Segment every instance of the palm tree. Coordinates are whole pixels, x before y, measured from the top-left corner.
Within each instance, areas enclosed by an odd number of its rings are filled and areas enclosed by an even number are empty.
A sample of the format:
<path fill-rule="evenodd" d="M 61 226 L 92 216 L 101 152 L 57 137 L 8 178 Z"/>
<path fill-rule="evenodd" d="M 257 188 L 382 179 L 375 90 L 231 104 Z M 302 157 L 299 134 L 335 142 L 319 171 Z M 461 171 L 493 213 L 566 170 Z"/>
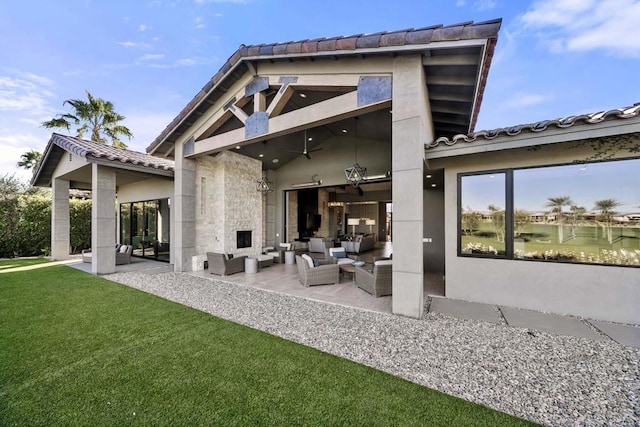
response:
<path fill-rule="evenodd" d="M 583 217 L 586 212 L 586 208 L 575 204 L 572 204 L 570 207 L 569 217 L 571 226 L 571 234 L 573 239 L 576 239 L 576 232 L 578 225 L 578 223 Z"/>
<path fill-rule="evenodd" d="M 613 210 L 617 207 L 621 205 L 621 203 L 615 199 L 603 199 L 595 202 L 595 210 L 599 210 L 601 219 L 605 222 L 605 228 L 607 232 L 607 237 L 610 244 L 613 242 L 612 223 L 613 216 L 616 212 Z"/>
<path fill-rule="evenodd" d="M 125 119 L 125 116 L 121 115 L 114 111 L 114 106 L 110 101 L 106 101 L 100 98 L 95 98 L 87 91 L 88 102 L 80 99 L 75 99 L 65 100 L 63 105 L 67 104 L 72 107 L 73 113 L 60 114 L 51 120 L 42 123 L 42 127 L 49 128 L 63 128 L 68 131 L 72 125 L 77 126 L 77 136 L 82 138 L 88 130 L 91 134 L 91 140 L 95 142 L 104 143 L 109 139 L 114 147 L 125 148 L 128 146 L 117 137 L 122 135 L 131 138 L 132 134 L 128 128 L 118 123 Z"/>
<path fill-rule="evenodd" d="M 41 158 L 42 154 L 35 150 L 31 149 L 21 155 L 20 160 L 17 164 L 18 167 L 23 168 L 27 170 L 34 169 L 38 163 Z"/>
<path fill-rule="evenodd" d="M 563 207 L 572 205 L 573 203 L 569 196 L 559 196 L 557 197 L 549 197 L 547 203 L 545 203 L 545 207 L 550 207 L 552 212 L 557 212 L 558 235 L 558 239 L 559 243 L 563 243 Z"/>

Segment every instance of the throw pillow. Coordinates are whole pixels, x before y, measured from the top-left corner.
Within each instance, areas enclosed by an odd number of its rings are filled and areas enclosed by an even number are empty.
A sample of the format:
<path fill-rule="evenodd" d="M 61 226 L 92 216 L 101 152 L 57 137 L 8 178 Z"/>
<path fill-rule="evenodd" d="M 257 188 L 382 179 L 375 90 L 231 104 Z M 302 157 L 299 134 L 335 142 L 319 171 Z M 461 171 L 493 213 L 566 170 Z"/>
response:
<path fill-rule="evenodd" d="M 126 253 L 126 252 L 128 248 L 128 246 L 126 245 L 122 245 L 119 250 L 120 253 Z"/>
<path fill-rule="evenodd" d="M 312 258 L 314 268 L 315 267 L 316 267 L 320 265 L 319 260 L 315 258 Z"/>
<path fill-rule="evenodd" d="M 307 263 L 310 269 L 314 267 L 314 263 L 312 258 L 308 255 L 307 254 L 303 254 L 302 257 Z"/>

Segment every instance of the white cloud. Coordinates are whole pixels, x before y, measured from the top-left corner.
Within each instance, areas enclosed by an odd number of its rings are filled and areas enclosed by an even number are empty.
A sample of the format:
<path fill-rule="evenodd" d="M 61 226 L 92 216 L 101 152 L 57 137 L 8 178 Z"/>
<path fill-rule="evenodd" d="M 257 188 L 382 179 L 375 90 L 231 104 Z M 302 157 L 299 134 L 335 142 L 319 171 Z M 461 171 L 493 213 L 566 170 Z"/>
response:
<path fill-rule="evenodd" d="M 123 42 L 117 42 L 117 44 L 122 46 L 126 48 L 140 48 L 147 49 L 152 47 L 146 43 L 142 42 L 125 41 Z"/>
<path fill-rule="evenodd" d="M 506 105 L 512 108 L 520 108 L 529 107 L 541 104 L 546 103 L 554 99 L 554 94 L 543 94 L 533 93 L 535 94 L 527 93 L 517 92 L 510 99 L 506 101 Z"/>
<path fill-rule="evenodd" d="M 223 14 L 221 13 L 217 13 L 213 16 L 220 18 L 218 17 L 223 17 Z"/>
<path fill-rule="evenodd" d="M 487 10 L 494 8 L 497 4 L 497 0 L 475 0 L 469 5 L 473 8 L 479 11 Z M 470 4 L 467 0 L 456 0 L 456 7 L 464 7 Z"/>
<path fill-rule="evenodd" d="M 527 12 L 521 16 L 521 20 L 525 28 L 537 31 L 536 35 L 544 46 L 554 52 L 604 50 L 613 55 L 627 57 L 640 57 L 640 44 L 636 42 L 640 37 L 640 0 L 609 0 L 605 1 L 589 0 L 541 0 L 535 2 Z"/>
<path fill-rule="evenodd" d="M 41 82 L 45 82 L 48 85 L 52 83 L 52 80 L 30 73 L 20 73 L 21 78 L 6 76 L 0 76 L 0 111 L 19 111 L 32 116 L 35 115 L 48 114 L 51 110 L 49 104 L 49 99 L 54 97 L 54 94 L 48 89 L 41 86 Z"/>
<path fill-rule="evenodd" d="M 0 175 L 8 174 L 10 175 L 14 174 L 18 178 L 26 182 L 30 180 L 33 172 L 17 167 L 17 162 L 20 160 L 20 156 L 31 149 L 42 152 L 43 151 L 47 140 L 45 134 L 37 135 L 29 132 L 19 131 L 20 133 L 9 134 L 7 129 L 0 129 L 0 149 L 2 152 L 2 156 L 0 156 Z"/>
<path fill-rule="evenodd" d="M 204 20 L 204 18 L 200 17 L 196 17 L 195 22 L 195 27 L 196 29 L 200 29 L 205 27 Z"/>
<path fill-rule="evenodd" d="M 176 64 L 179 66 L 192 66 L 197 64 L 199 62 L 195 59 L 191 58 L 184 58 L 176 61 Z"/>
<path fill-rule="evenodd" d="M 162 59 L 166 56 L 163 54 L 146 54 L 139 58 L 140 61 L 153 60 L 157 60 Z"/>
<path fill-rule="evenodd" d="M 491 9 L 495 7 L 497 3 L 495 0 L 479 0 L 474 3 L 474 4 L 477 9 L 481 11 Z"/>
<path fill-rule="evenodd" d="M 143 32 L 147 30 L 151 29 L 151 27 L 144 24 L 140 24 L 138 28 L 139 33 L 140 32 Z"/>

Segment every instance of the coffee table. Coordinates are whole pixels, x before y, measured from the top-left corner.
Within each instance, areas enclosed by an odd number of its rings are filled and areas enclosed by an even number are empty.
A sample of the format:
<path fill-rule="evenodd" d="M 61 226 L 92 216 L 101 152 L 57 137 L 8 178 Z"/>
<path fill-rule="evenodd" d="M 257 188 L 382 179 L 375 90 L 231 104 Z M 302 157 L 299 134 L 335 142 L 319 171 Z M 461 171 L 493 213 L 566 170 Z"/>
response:
<path fill-rule="evenodd" d="M 340 264 L 339 267 L 340 271 L 346 276 L 350 278 L 352 281 L 355 280 L 355 275 L 356 267 L 353 265 L 349 263 L 344 263 L 346 264 Z"/>

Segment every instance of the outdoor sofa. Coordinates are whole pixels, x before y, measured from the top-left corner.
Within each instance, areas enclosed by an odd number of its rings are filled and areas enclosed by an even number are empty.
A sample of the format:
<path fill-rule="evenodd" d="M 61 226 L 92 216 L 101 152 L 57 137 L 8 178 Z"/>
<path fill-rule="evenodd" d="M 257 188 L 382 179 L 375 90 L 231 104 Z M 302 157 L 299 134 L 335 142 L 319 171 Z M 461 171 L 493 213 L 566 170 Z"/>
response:
<path fill-rule="evenodd" d="M 128 264 L 131 262 L 131 257 L 133 250 L 133 245 L 116 245 L 115 249 L 116 253 L 115 265 L 119 265 Z M 82 250 L 82 259 L 83 263 L 92 263 L 92 255 L 91 248 Z"/>

